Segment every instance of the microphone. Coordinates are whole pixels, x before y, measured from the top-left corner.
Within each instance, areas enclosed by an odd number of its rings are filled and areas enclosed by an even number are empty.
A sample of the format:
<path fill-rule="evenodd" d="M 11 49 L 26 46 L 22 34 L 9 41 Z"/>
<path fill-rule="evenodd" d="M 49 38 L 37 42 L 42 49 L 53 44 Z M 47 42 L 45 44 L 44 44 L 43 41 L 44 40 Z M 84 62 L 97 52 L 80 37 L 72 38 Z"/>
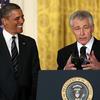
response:
<path fill-rule="evenodd" d="M 85 64 L 87 64 L 88 63 L 86 53 L 86 49 L 87 47 L 86 46 L 82 46 L 80 49 L 80 61 L 82 65 Z"/>
<path fill-rule="evenodd" d="M 84 46 L 82 46 L 80 50 L 80 58 L 77 54 L 77 50 L 74 50 L 72 53 L 71 57 L 71 61 L 75 66 L 77 69 L 78 70 L 82 70 L 82 68 L 83 70 L 82 65 L 87 64 L 89 63 L 87 59 L 86 52 L 86 47 Z"/>
<path fill-rule="evenodd" d="M 88 62 L 86 57 L 84 56 L 80 56 L 80 60 L 81 64 L 82 65 L 90 63 Z"/>
<path fill-rule="evenodd" d="M 74 51 L 73 50 L 71 57 L 71 61 L 75 66 L 77 69 L 78 70 L 82 70 L 81 63 L 82 65 L 82 60 L 84 59 L 79 60 L 81 59 L 77 56 L 79 55 L 75 55 L 78 54 Z"/>

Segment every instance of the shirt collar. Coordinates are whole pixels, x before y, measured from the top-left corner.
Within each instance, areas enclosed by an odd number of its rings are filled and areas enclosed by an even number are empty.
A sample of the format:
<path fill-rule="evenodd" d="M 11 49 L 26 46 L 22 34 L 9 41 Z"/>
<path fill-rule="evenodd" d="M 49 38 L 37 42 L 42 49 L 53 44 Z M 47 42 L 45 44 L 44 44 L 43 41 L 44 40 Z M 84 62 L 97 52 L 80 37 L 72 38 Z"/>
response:
<path fill-rule="evenodd" d="M 84 46 L 88 47 L 86 49 L 86 52 L 90 54 L 94 40 L 94 39 L 93 35 L 91 39 L 90 39 L 86 45 L 84 45 Z M 83 46 L 81 43 L 77 42 L 77 47 L 79 52 L 80 52 L 80 48 Z M 79 54 L 79 55 L 80 55 L 81 54 Z"/>
<path fill-rule="evenodd" d="M 12 37 L 13 35 L 12 34 L 8 32 L 4 29 L 3 30 L 3 35 L 6 41 L 9 41 Z M 18 37 L 18 35 L 16 34 L 14 35 L 17 39 Z"/>

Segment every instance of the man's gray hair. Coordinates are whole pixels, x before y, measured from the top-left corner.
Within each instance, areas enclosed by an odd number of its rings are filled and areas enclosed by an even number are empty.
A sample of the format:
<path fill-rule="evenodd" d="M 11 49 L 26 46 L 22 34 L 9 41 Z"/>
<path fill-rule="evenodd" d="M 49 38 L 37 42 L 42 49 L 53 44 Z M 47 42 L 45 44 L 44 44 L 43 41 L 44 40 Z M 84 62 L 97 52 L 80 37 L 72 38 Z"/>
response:
<path fill-rule="evenodd" d="M 83 20 L 84 18 L 88 18 L 89 20 L 89 22 L 90 26 L 94 26 L 93 18 L 92 14 L 87 11 L 83 10 L 79 10 L 75 12 L 70 16 L 70 18 L 69 22 L 71 27 L 73 27 L 73 20 L 76 18 L 80 19 L 78 20 Z"/>

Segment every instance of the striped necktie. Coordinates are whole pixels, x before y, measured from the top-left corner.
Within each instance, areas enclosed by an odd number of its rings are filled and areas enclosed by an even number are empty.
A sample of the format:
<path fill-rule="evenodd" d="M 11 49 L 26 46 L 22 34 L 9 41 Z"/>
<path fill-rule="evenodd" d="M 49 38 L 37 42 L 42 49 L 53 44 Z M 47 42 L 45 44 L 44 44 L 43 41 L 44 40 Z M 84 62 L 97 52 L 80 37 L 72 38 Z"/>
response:
<path fill-rule="evenodd" d="M 18 70 L 18 50 L 17 49 L 15 40 L 16 38 L 14 35 L 12 38 L 11 48 L 12 58 L 11 57 L 13 67 L 15 72 L 19 71 Z"/>

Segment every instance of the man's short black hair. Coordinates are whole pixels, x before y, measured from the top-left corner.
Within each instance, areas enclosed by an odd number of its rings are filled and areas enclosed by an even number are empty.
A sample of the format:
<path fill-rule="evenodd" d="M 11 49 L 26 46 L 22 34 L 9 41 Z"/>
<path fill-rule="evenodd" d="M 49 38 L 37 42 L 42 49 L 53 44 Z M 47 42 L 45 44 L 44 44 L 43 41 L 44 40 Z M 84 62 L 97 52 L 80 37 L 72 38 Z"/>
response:
<path fill-rule="evenodd" d="M 13 10 L 17 9 L 21 9 L 20 6 L 14 3 L 9 3 L 5 5 L 0 9 L 0 17 L 1 19 L 8 16 L 9 12 L 11 12 Z"/>

